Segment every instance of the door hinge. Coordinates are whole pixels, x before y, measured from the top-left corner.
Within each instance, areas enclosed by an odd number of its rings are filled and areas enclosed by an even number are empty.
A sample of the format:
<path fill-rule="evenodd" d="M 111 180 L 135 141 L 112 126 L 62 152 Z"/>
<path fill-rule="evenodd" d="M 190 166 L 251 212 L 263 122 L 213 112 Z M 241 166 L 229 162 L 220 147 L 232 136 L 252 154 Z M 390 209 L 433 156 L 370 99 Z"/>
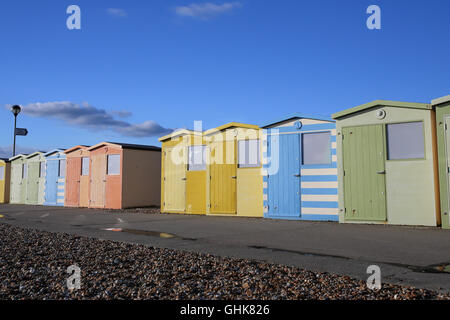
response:
<path fill-rule="evenodd" d="M 447 126 L 447 124 L 444 125 L 446 131 L 448 129 Z"/>
<path fill-rule="evenodd" d="M 447 172 L 450 173 L 450 167 L 447 167 Z"/>
<path fill-rule="evenodd" d="M 344 213 L 346 213 L 346 208 L 344 208 Z"/>
<path fill-rule="evenodd" d="M 347 175 L 346 174 L 346 172 L 347 171 L 343 170 L 343 176 Z"/>

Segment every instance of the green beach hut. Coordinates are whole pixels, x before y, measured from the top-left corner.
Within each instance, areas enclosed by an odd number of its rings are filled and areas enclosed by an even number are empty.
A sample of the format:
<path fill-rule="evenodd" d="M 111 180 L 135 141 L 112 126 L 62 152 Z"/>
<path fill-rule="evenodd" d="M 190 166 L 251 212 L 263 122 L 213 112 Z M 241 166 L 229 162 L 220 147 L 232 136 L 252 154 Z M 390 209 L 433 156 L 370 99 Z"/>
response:
<path fill-rule="evenodd" d="M 46 161 L 45 156 L 43 152 L 38 151 L 33 153 L 26 157 L 26 161 L 28 166 L 27 172 L 26 197 L 25 204 L 36 205 L 42 205 L 44 202 L 44 196 L 46 165 Z"/>
<path fill-rule="evenodd" d="M 377 100 L 333 114 L 337 127 L 338 180 L 339 221 L 345 223 L 373 223 L 407 225 L 439 226 L 441 222 L 439 195 L 436 137 L 436 119 L 432 104 Z"/>

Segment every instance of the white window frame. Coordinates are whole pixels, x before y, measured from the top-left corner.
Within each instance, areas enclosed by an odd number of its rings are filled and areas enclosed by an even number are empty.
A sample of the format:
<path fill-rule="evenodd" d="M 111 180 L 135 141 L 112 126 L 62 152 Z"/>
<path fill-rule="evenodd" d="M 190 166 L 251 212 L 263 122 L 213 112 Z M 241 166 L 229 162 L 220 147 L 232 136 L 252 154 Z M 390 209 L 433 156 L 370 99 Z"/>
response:
<path fill-rule="evenodd" d="M 416 160 L 424 160 L 426 152 L 425 147 L 425 139 L 424 122 L 420 120 L 418 121 L 399 122 L 393 123 L 387 123 L 385 127 L 386 139 L 386 160 L 389 161 L 395 161 Z M 403 157 L 396 157 L 392 158 L 391 155 L 390 148 L 389 131 L 389 127 L 392 126 L 399 125 L 403 125 L 406 124 L 420 124 L 421 126 L 421 138 L 422 136 L 421 146 L 423 147 L 421 151 L 422 153 L 420 157 L 404 157 L 404 155 L 401 156 Z"/>
<path fill-rule="evenodd" d="M 106 174 L 110 176 L 115 176 L 120 175 L 121 167 L 121 155 L 119 154 L 108 154 L 107 157 Z M 117 156 L 119 160 L 118 169 L 118 173 L 110 173 L 109 171 L 110 157 L 112 157 L 113 156 Z"/>
<path fill-rule="evenodd" d="M 206 145 L 196 145 L 192 146 L 188 146 L 188 163 L 187 170 L 190 171 L 202 171 L 206 170 L 207 165 L 206 162 Z M 192 159 L 192 155 L 191 150 L 195 150 L 197 148 L 201 148 L 202 159 L 200 164 L 196 163 L 191 163 L 191 159 L 192 160 L 196 161 L 198 159 Z"/>
<path fill-rule="evenodd" d="M 65 177 L 66 174 L 66 170 L 67 164 L 65 159 L 59 159 L 58 162 L 58 177 Z M 61 163 L 63 162 L 65 163 L 64 168 L 64 173 L 63 171 L 61 176 Z"/>
<path fill-rule="evenodd" d="M 22 163 L 22 179 L 26 179 L 28 174 L 28 164 L 26 163 Z"/>
<path fill-rule="evenodd" d="M 81 176 L 89 176 L 90 170 L 90 158 L 88 157 L 82 157 L 81 160 Z M 87 174 L 83 174 L 84 162 L 84 160 L 88 160 L 86 161 L 87 163 Z"/>
<path fill-rule="evenodd" d="M 237 159 L 238 164 L 238 168 L 257 168 L 261 166 L 260 141 L 260 139 L 248 139 L 244 140 L 238 140 L 238 155 Z M 250 147 L 251 143 L 249 142 L 256 142 L 256 163 L 250 163 Z M 245 154 L 244 157 L 244 163 L 241 162 L 241 146 L 244 145 Z"/>
<path fill-rule="evenodd" d="M 315 132 L 306 132 L 301 134 L 301 156 L 302 154 L 301 165 L 304 166 L 325 165 L 330 165 L 332 162 L 332 158 L 331 137 L 331 132 L 329 131 L 319 131 Z M 311 136 L 315 134 L 327 134 L 329 139 L 328 140 L 328 151 L 329 151 L 327 160 L 326 162 L 306 163 L 305 162 L 305 146 L 304 139 L 305 135 Z"/>
<path fill-rule="evenodd" d="M 39 178 L 42 178 L 46 176 L 46 162 L 44 161 L 40 161 L 39 164 Z"/>

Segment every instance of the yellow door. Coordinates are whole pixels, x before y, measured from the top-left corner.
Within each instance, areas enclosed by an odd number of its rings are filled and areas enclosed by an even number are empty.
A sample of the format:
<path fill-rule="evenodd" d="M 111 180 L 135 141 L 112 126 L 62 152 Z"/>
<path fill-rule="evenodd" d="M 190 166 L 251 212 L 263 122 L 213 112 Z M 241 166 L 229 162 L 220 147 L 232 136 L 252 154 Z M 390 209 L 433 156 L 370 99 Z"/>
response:
<path fill-rule="evenodd" d="M 5 183 L 6 179 L 6 167 L 5 163 L 0 163 L 0 203 L 4 203 L 7 202 L 6 197 Z"/>
<path fill-rule="evenodd" d="M 185 212 L 186 193 L 186 165 L 185 156 L 183 150 L 177 147 L 173 148 L 167 148 L 164 152 L 164 194 L 164 201 L 163 206 L 165 212 Z"/>
<path fill-rule="evenodd" d="M 207 178 L 205 157 L 206 151 L 206 146 L 201 145 L 188 146 L 188 163 L 186 175 L 186 213 L 193 214 L 206 214 L 206 176 Z"/>
<path fill-rule="evenodd" d="M 236 144 L 234 139 L 230 141 L 214 141 L 210 143 L 211 161 L 209 166 L 210 170 L 210 213 L 215 214 L 236 214 L 236 181 L 237 177 L 236 166 Z"/>

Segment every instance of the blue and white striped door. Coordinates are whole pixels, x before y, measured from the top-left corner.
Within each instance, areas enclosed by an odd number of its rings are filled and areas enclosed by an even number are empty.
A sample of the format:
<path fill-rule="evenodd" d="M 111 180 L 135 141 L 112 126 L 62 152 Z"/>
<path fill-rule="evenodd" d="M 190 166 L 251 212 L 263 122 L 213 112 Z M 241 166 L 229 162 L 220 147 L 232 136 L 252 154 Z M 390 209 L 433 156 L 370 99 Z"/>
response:
<path fill-rule="evenodd" d="M 298 134 L 281 134 L 272 139 L 268 139 L 268 147 L 267 151 L 273 166 L 278 168 L 277 172 L 268 175 L 268 192 L 267 197 L 268 211 L 268 215 L 274 217 L 295 218 L 299 218 L 301 210 L 300 205 L 300 186 L 301 182 L 300 171 L 301 171 L 300 164 L 300 140 Z M 278 156 L 275 154 L 278 149 Z"/>

